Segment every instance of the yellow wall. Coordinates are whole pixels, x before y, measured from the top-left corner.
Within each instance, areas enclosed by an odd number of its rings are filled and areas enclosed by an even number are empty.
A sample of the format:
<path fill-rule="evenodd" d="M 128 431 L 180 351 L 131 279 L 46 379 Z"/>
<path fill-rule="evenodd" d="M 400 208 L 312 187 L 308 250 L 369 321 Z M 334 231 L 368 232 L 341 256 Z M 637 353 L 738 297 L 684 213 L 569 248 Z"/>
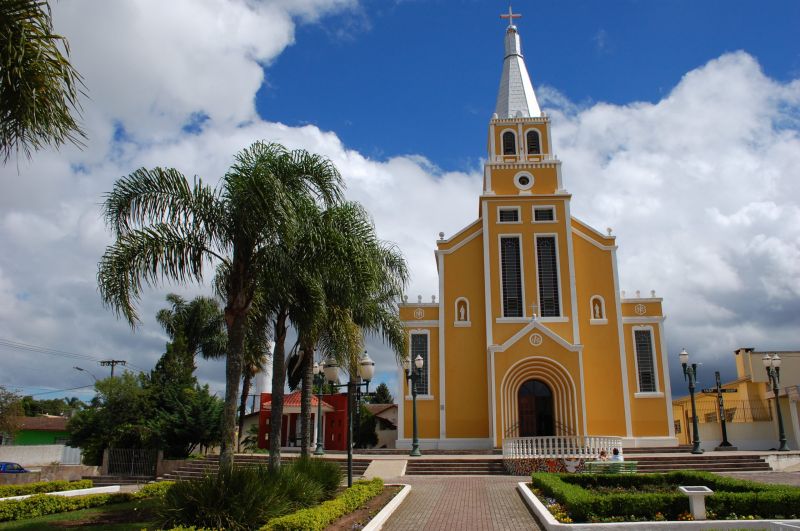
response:
<path fill-rule="evenodd" d="M 623 328 L 628 368 L 628 382 L 631 410 L 633 435 L 639 437 L 648 436 L 665 437 L 669 435 L 669 426 L 666 407 L 668 397 L 664 391 L 665 375 L 660 347 L 661 343 L 660 329 L 657 324 L 644 325 L 650 327 L 655 348 L 654 353 L 658 382 L 657 392 L 663 393 L 660 397 L 636 397 L 638 390 L 638 376 L 636 368 L 635 353 L 633 342 L 633 328 L 642 325 L 625 324 Z"/>
<path fill-rule="evenodd" d="M 445 351 L 447 374 L 445 381 L 446 409 L 446 432 L 449 437 L 489 437 L 488 398 L 486 371 L 486 339 L 483 270 L 483 239 L 478 235 L 451 254 L 443 254 L 445 276 L 443 305 L 447 347 Z M 469 301 L 470 326 L 454 326 L 456 319 L 455 301 L 462 297 Z"/>

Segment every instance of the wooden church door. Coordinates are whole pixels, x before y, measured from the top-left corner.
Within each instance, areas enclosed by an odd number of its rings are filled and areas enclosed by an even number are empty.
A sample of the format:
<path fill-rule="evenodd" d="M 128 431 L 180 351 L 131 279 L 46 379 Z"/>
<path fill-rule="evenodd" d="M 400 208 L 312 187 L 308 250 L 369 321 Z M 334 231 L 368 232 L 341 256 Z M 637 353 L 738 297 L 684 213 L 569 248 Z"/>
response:
<path fill-rule="evenodd" d="M 519 423 L 519 436 L 523 437 L 544 436 L 554 435 L 553 395 L 551 389 L 543 382 L 535 379 L 526 381 L 520 388 L 518 393 Z"/>

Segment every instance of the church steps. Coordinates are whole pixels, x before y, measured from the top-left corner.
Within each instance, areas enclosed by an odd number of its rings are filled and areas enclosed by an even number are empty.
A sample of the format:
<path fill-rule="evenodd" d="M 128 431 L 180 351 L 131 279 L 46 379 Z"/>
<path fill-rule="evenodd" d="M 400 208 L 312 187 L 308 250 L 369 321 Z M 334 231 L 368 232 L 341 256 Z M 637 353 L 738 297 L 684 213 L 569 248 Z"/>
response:
<path fill-rule="evenodd" d="M 215 472 L 219 469 L 218 457 L 213 456 L 188 462 L 172 472 L 165 474 L 159 479 L 166 480 L 180 480 L 201 478 L 206 474 Z M 262 455 L 236 455 L 234 461 L 235 465 L 240 466 L 266 466 L 268 463 L 268 456 Z M 368 459 L 353 459 L 353 476 L 362 476 L 371 461 Z M 338 464 L 345 474 L 347 470 L 347 460 L 335 458 L 329 460 Z M 293 456 L 282 456 L 282 462 L 290 462 L 298 457 Z"/>

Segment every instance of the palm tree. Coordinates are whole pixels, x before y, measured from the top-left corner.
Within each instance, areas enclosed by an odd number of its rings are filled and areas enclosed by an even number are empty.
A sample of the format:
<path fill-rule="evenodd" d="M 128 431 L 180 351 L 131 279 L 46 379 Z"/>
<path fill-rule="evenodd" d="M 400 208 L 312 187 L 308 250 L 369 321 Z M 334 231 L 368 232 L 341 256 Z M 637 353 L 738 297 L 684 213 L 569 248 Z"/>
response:
<path fill-rule="evenodd" d="M 298 331 L 298 341 L 304 355 L 300 363 L 302 377 L 301 422 L 302 447 L 305 454 L 309 452 L 310 436 L 313 353 L 318 345 L 324 357 L 333 357 L 353 375 L 360 354 L 363 350 L 362 334 L 377 334 L 394 349 L 399 359 L 405 351 L 406 340 L 396 303 L 403 293 L 408 277 L 407 267 L 402 255 L 396 247 L 379 240 L 372 222 L 362 206 L 353 201 L 328 208 L 317 219 L 317 227 L 308 231 L 311 239 L 304 247 L 315 249 L 317 254 L 311 261 L 315 266 L 313 280 L 321 289 L 324 305 L 312 304 L 309 311 L 295 311 L 302 319 L 292 321 Z"/>
<path fill-rule="evenodd" d="M 82 78 L 69 62 L 69 47 L 65 38 L 53 33 L 50 9 L 46 0 L 0 0 L 0 153 L 6 163 L 12 153 L 22 150 L 28 158 L 32 149 L 37 150 L 47 145 L 58 147 L 67 141 L 80 146 L 86 135 L 71 113 L 79 114 L 81 109 L 79 99 L 83 85 Z"/>
<path fill-rule="evenodd" d="M 339 202 L 341 197 L 341 176 L 329 160 L 302 150 L 289 151 L 280 144 L 257 142 L 235 155 L 234 163 L 214 190 L 197 178 L 192 182 L 172 168 L 139 169 L 118 181 L 104 202 L 105 219 L 116 240 L 106 250 L 99 263 L 98 280 L 102 301 L 135 328 L 139 320 L 135 304 L 140 299 L 143 285 L 154 286 L 166 281 L 185 283 L 203 280 L 204 268 L 216 261 L 227 274 L 220 281 L 226 293 L 224 315 L 227 333 L 226 364 L 226 385 L 220 465 L 232 466 L 235 444 L 236 410 L 247 324 L 258 281 L 276 284 L 284 282 L 280 277 L 264 278 L 261 272 L 267 269 L 275 251 L 298 230 L 300 221 L 295 213 L 319 202 L 326 206 Z M 277 328 L 281 317 L 272 313 Z"/>
<path fill-rule="evenodd" d="M 165 308 L 158 311 L 156 317 L 157 322 L 162 326 L 172 341 L 177 335 L 182 334 L 186 343 L 186 350 L 194 356 L 200 355 L 205 359 L 218 359 L 224 357 L 226 350 L 226 340 L 224 316 L 217 301 L 211 297 L 198 296 L 188 302 L 179 295 L 171 293 L 166 296 L 166 300 L 171 304 L 171 308 Z"/>

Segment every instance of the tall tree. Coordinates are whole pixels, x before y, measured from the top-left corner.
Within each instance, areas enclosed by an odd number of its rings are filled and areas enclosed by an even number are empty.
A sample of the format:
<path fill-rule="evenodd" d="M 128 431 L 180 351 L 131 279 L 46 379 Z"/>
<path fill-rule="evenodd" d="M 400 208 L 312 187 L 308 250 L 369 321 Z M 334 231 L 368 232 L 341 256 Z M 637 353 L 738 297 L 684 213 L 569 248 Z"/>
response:
<path fill-rule="evenodd" d="M 296 213 L 311 203 L 334 204 L 341 199 L 341 176 L 329 160 L 302 150 L 289 151 L 280 144 L 257 142 L 236 155 L 234 164 L 225 175 L 215 191 L 196 178 L 192 184 L 176 169 L 140 169 L 118 181 L 104 202 L 105 219 L 114 236 L 114 243 L 107 248 L 99 263 L 98 280 L 102 301 L 134 326 L 138 320 L 135 304 L 141 296 L 143 284 L 158 285 L 166 280 L 184 283 L 203 280 L 204 267 L 215 261 L 222 265 L 226 297 L 224 313 L 227 333 L 226 364 L 226 384 L 220 464 L 232 466 L 235 445 L 236 409 L 248 317 L 256 290 L 256 284 L 278 246 L 298 230 L 299 220 Z M 273 311 L 276 344 L 286 336 L 278 324 L 286 319 Z M 267 283 L 280 284 L 284 279 L 273 276 Z M 276 350 L 276 358 L 284 354 Z"/>
<path fill-rule="evenodd" d="M 386 383 L 381 383 L 375 390 L 375 392 L 370 401 L 373 404 L 394 404 L 394 399 Z"/>
<path fill-rule="evenodd" d="M 4 386 L 0 386 L 0 436 L 13 436 L 19 427 L 19 420 L 23 413 L 23 409 L 20 396 L 16 393 L 7 389 Z"/>
<path fill-rule="evenodd" d="M 86 135 L 74 117 L 81 111 L 79 98 L 82 93 L 82 78 L 69 62 L 69 45 L 65 38 L 53 32 L 50 7 L 45 0 L 0 0 L 0 154 L 6 162 L 13 152 L 21 151 L 30 158 L 31 150 L 38 150 L 46 145 L 59 146 L 68 141 L 81 147 Z"/>
<path fill-rule="evenodd" d="M 167 333 L 171 340 L 175 340 L 176 335 L 182 335 L 188 352 L 193 356 L 200 355 L 205 359 L 215 359 L 224 357 L 227 341 L 225 331 L 225 324 L 224 315 L 216 300 L 210 297 L 198 296 L 188 302 L 179 295 L 170 293 L 165 297 L 172 307 L 159 310 L 156 315 L 156 319 Z"/>
<path fill-rule="evenodd" d="M 308 255 L 302 263 L 309 264 L 298 277 L 298 284 L 304 295 L 295 297 L 299 304 L 297 309 L 291 312 L 293 323 L 298 332 L 300 346 L 303 356 L 298 364 L 302 376 L 301 423 L 302 447 L 307 454 L 310 446 L 311 397 L 313 359 L 311 355 L 318 345 L 324 357 L 333 357 L 354 376 L 360 354 L 363 350 L 362 337 L 364 333 L 380 335 L 396 352 L 399 358 L 405 350 L 405 334 L 399 319 L 396 302 L 400 299 L 408 277 L 405 261 L 397 248 L 380 240 L 366 211 L 357 203 L 349 202 L 331 207 L 310 218 L 300 246 Z"/>

